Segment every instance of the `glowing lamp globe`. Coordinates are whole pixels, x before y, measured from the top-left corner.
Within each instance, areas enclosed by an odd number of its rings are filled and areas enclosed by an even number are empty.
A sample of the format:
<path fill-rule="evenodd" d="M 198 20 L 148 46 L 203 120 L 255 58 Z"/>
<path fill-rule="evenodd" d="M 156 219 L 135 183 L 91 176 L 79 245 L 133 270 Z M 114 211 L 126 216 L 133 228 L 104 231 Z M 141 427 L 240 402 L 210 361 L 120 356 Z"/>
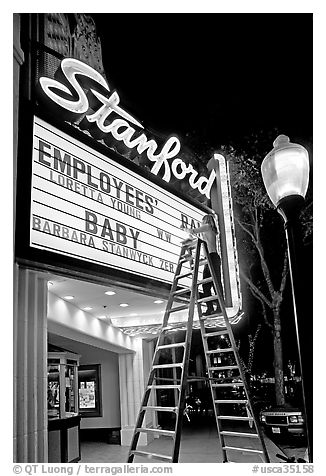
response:
<path fill-rule="evenodd" d="M 274 149 L 267 154 L 262 163 L 261 168 L 262 175 L 265 187 L 270 198 L 275 207 L 279 206 L 281 201 L 288 197 L 305 197 L 307 191 L 309 178 L 309 158 L 307 150 L 303 146 L 290 142 L 288 137 L 284 135 L 279 135 L 273 143 Z"/>

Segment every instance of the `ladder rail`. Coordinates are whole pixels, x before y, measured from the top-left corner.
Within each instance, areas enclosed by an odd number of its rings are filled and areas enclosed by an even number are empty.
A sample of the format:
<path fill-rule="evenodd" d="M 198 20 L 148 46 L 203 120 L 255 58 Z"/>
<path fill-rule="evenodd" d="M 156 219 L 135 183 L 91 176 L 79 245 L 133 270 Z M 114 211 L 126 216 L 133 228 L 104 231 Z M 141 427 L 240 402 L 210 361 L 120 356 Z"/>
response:
<path fill-rule="evenodd" d="M 177 415 L 175 430 L 176 431 L 172 458 L 172 463 L 178 462 L 181 438 L 181 432 L 185 407 L 185 401 L 187 382 L 189 363 L 190 351 L 193 327 L 193 320 L 197 294 L 197 287 L 196 280 L 193 279 L 191 288 L 191 292 L 187 328 L 187 334 L 183 360 L 184 364 L 181 377 L 181 388 L 179 394 L 179 411 Z M 199 264 L 199 256 L 200 244 L 197 240 L 196 248 L 196 252 L 193 273 L 193 277 L 198 276 Z"/>
<path fill-rule="evenodd" d="M 142 426 L 145 417 L 146 409 L 150 396 L 153 383 L 155 376 L 155 371 L 154 366 L 158 357 L 161 343 L 164 337 L 165 332 L 161 332 L 157 340 L 155 350 L 153 354 L 152 364 L 147 383 L 143 396 L 135 426 L 132 438 L 127 461 L 128 463 L 133 462 L 134 456 L 134 452 L 136 450 L 140 435 L 140 432 L 136 430 Z M 167 327 L 170 312 L 169 312 L 172 307 L 174 300 L 174 293 L 176 290 L 178 281 L 177 277 L 180 273 L 183 264 L 180 258 L 176 268 L 176 269 L 171 289 L 167 303 L 163 319 L 162 328 Z M 180 256 L 181 257 L 187 247 L 184 245 L 181 249 Z M 156 399 L 156 395 L 154 398 Z"/>
<path fill-rule="evenodd" d="M 253 422 L 255 426 L 256 431 L 259 436 L 262 447 L 265 462 L 269 463 L 269 458 L 266 447 L 262 431 L 258 423 L 257 417 L 253 408 L 251 404 L 250 392 L 248 384 L 245 376 L 243 371 L 238 350 L 236 344 L 232 328 L 227 315 L 225 304 L 220 291 L 218 284 L 218 278 L 217 278 L 210 254 L 209 255 L 208 248 L 206 242 L 201 240 L 204 247 L 204 251 L 212 278 L 213 278 L 213 285 L 215 293 L 218 299 L 219 304 L 222 312 L 225 324 L 233 351 L 236 362 L 239 369 L 247 399 L 247 404 L 250 414 L 253 418 Z M 222 448 L 225 446 L 224 444 Z"/>
<path fill-rule="evenodd" d="M 204 337 L 205 333 L 205 328 L 204 321 L 202 318 L 202 313 L 201 306 L 197 303 L 200 325 L 202 340 L 204 351 L 206 366 L 206 368 L 209 374 L 210 389 L 211 397 L 213 404 L 214 414 L 217 427 L 217 431 L 220 444 L 222 451 L 223 462 L 227 462 L 227 451 L 226 453 L 224 438 L 222 434 L 222 426 L 221 421 L 219 418 L 220 414 L 219 413 L 219 409 L 215 402 L 215 397 L 214 390 L 211 384 L 210 370 L 209 369 L 211 365 L 210 364 L 208 356 L 208 348 L 207 341 Z M 198 294 L 198 289 L 197 292 Z"/>
<path fill-rule="evenodd" d="M 163 323 L 162 326 L 163 328 L 167 326 L 167 323 L 170 315 L 170 311 L 172 308 L 178 283 L 178 279 L 177 279 L 180 274 L 181 269 L 183 264 L 180 259 L 179 259 L 174 276 L 173 283 L 170 292 L 165 311 L 163 319 Z M 184 250 L 188 247 L 184 246 L 181 249 L 180 255 L 181 257 L 184 252 Z M 193 271 L 191 273 L 193 276 Z"/>

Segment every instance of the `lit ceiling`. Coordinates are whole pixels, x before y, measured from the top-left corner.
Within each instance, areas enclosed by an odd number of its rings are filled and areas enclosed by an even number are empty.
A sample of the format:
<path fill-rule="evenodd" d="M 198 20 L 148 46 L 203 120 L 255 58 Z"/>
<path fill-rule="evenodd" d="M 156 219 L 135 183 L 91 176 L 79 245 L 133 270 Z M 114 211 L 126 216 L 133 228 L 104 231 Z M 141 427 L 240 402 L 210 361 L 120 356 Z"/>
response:
<path fill-rule="evenodd" d="M 58 277 L 53 277 L 49 282 L 49 291 L 95 317 L 105 320 L 118 318 L 120 322 L 122 317 L 129 323 L 135 320 L 134 325 L 138 325 L 139 320 L 147 316 L 152 318 L 162 316 L 166 305 L 166 301 L 158 297 L 145 295 L 114 286 L 105 286 L 68 278 Z M 108 291 L 114 291 L 115 295 L 108 295 L 104 293 Z M 128 306 L 123 307 L 119 304 L 128 304 Z M 68 299 L 67 296 L 73 296 L 73 299 Z"/>
<path fill-rule="evenodd" d="M 163 321 L 163 316 L 167 302 L 160 297 L 148 295 L 132 291 L 119 287 L 101 285 L 64 277 L 53 276 L 49 282 L 49 291 L 59 297 L 93 316 L 119 328 L 129 335 L 134 335 L 157 334 Z M 222 315 L 214 319 L 210 319 L 206 326 L 211 328 L 225 327 L 223 316 Z M 178 323 L 187 322 L 187 311 L 182 311 L 169 321 L 172 325 Z M 243 315 L 243 312 L 230 319 L 230 324 L 237 324 Z M 195 316 L 194 327 L 199 327 L 198 317 Z M 112 295 L 105 294 L 107 291 L 116 293 Z M 123 308 L 121 304 L 129 304 Z M 74 299 L 67 299 L 70 295 Z"/>

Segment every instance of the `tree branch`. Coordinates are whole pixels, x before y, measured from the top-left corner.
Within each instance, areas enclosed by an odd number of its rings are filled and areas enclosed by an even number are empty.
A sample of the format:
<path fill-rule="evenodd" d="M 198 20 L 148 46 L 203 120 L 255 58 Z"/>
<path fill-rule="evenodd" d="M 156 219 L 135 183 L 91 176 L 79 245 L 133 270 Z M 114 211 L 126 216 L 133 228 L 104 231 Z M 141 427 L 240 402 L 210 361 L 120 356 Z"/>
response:
<path fill-rule="evenodd" d="M 272 333 L 274 329 L 273 323 L 272 325 L 268 320 L 266 311 L 264 303 L 261 301 L 260 301 L 262 306 L 263 316 L 264 321 L 267 326 L 271 331 Z"/>
<path fill-rule="evenodd" d="M 265 296 L 254 284 L 246 275 L 240 268 L 240 275 L 245 281 L 249 286 L 251 290 L 253 290 L 256 294 L 256 295 L 260 297 L 261 300 L 265 302 L 265 303 L 268 307 L 272 308 L 272 302 L 268 300 Z"/>
<path fill-rule="evenodd" d="M 262 247 L 259 241 L 258 240 L 255 244 L 260 257 L 261 266 L 266 283 L 271 297 L 273 298 L 274 293 L 275 289 L 273 285 L 268 267 L 266 262 L 265 259 Z"/>
<path fill-rule="evenodd" d="M 260 323 L 257 327 L 254 337 L 253 341 L 255 342 L 257 338 L 261 328 L 261 324 Z"/>
<path fill-rule="evenodd" d="M 265 307 L 265 302 L 261 297 L 261 295 L 256 294 L 253 288 L 250 288 L 250 290 L 255 298 L 257 298 L 260 302 L 262 307 L 263 315 L 263 319 L 265 323 L 270 329 L 272 332 L 273 330 L 273 324 L 271 324 L 268 320 L 268 319 Z"/>
<path fill-rule="evenodd" d="M 255 344 L 262 326 L 261 324 L 258 324 L 254 337 L 251 335 L 248 336 L 249 342 L 249 346 L 248 365 L 248 370 L 251 375 L 252 369 L 254 356 L 255 350 Z"/>
<path fill-rule="evenodd" d="M 284 257 L 282 275 L 280 287 L 280 293 L 282 296 L 285 287 L 287 278 L 288 270 L 288 257 L 287 252 L 285 252 Z"/>
<path fill-rule="evenodd" d="M 237 217 L 236 220 L 236 221 L 243 230 L 250 236 L 254 243 L 256 241 L 255 238 L 255 237 L 251 231 L 246 227 L 250 225 L 247 225 L 247 226 L 241 222 Z M 252 226 L 251 224 L 250 226 Z"/>
<path fill-rule="evenodd" d="M 273 298 L 275 291 L 267 264 L 265 260 L 263 250 L 259 240 L 255 236 L 238 218 L 237 222 L 242 229 L 250 236 L 256 248 L 260 258 L 261 267 L 270 295 L 271 298 Z M 259 236 L 259 231 L 257 231 L 257 219 L 256 221 L 253 215 L 252 217 L 252 218 L 255 224 L 256 222 L 256 233 L 258 233 L 258 238 Z"/>

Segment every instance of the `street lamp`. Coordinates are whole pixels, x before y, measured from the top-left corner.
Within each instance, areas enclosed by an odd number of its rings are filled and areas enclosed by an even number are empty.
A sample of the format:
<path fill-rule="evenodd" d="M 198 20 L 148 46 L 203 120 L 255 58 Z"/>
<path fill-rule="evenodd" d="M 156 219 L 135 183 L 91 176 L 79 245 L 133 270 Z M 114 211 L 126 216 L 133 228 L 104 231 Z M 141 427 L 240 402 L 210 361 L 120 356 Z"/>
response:
<path fill-rule="evenodd" d="M 302 389 L 305 423 L 306 421 L 307 440 L 309 461 L 312 462 L 312 449 L 310 443 L 311 431 L 307 428 L 312 424 L 310 412 L 308 422 L 306 407 L 306 397 L 301 356 L 300 335 L 299 333 L 298 322 L 303 322 L 297 318 L 301 311 L 301 307 L 298 303 L 299 297 L 302 294 L 298 292 L 300 284 L 300 278 L 297 271 L 297 244 L 295 238 L 295 231 L 297 224 L 297 219 L 300 211 L 303 205 L 308 186 L 309 176 L 309 158 L 307 150 L 299 144 L 295 144 L 290 142 L 288 137 L 284 135 L 279 135 L 273 143 L 274 149 L 267 154 L 262 163 L 261 168 L 263 180 L 269 197 L 276 208 L 283 218 L 287 242 L 293 301 L 295 324 Z"/>

